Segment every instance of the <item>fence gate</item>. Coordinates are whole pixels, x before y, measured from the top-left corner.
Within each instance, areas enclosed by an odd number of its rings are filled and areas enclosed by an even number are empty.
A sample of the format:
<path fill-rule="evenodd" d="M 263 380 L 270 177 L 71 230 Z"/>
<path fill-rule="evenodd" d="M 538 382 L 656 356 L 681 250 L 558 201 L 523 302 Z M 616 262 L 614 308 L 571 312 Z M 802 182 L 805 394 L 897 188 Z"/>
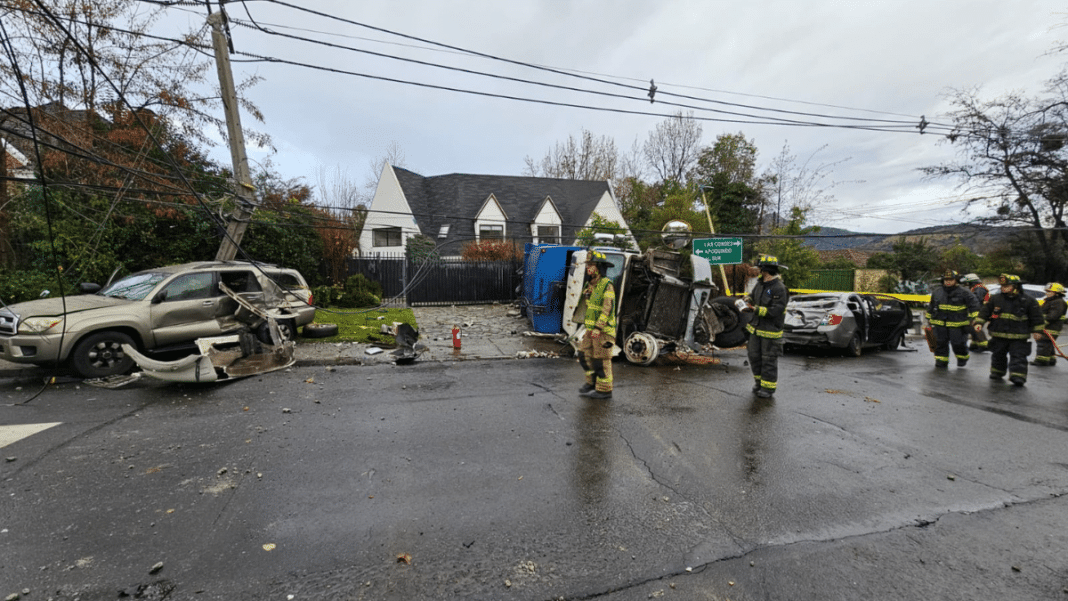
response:
<path fill-rule="evenodd" d="M 408 305 L 433 305 L 472 304 L 498 302 L 512 302 L 517 298 L 516 289 L 519 284 L 521 261 L 465 261 L 458 259 L 439 259 L 427 262 L 410 261 L 402 256 L 352 257 L 348 262 L 348 275 L 360 273 L 370 280 L 380 282 L 385 298 L 405 297 Z"/>
<path fill-rule="evenodd" d="M 448 259 L 441 259 L 430 263 L 408 262 L 409 287 L 407 294 L 408 305 L 429 305 L 472 304 L 494 302 L 510 302 L 516 299 L 520 262 L 512 261 L 468 261 Z"/>

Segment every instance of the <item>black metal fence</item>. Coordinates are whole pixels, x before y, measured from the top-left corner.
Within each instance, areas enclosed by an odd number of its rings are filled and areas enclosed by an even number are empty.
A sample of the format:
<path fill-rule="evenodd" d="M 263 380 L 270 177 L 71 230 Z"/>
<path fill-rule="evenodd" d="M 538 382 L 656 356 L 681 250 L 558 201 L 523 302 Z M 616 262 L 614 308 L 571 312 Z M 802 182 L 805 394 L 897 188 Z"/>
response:
<path fill-rule="evenodd" d="M 459 259 L 439 259 L 425 262 L 409 260 L 402 256 L 355 257 L 348 261 L 348 275 L 359 273 L 382 285 L 384 295 L 389 298 L 403 297 L 410 306 L 425 305 L 475 304 L 497 302 L 511 302 L 517 299 L 516 290 L 521 280 L 522 261 L 466 261 Z"/>

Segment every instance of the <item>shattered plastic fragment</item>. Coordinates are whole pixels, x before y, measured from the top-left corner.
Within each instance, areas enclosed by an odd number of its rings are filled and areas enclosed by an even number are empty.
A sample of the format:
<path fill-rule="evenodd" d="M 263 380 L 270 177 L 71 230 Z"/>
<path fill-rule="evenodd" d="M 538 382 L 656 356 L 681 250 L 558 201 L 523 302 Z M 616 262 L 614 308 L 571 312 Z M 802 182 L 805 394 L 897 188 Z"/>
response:
<path fill-rule="evenodd" d="M 396 558 L 397 563 L 403 563 L 406 565 L 410 565 L 412 560 L 412 556 L 407 553 L 399 553 Z"/>

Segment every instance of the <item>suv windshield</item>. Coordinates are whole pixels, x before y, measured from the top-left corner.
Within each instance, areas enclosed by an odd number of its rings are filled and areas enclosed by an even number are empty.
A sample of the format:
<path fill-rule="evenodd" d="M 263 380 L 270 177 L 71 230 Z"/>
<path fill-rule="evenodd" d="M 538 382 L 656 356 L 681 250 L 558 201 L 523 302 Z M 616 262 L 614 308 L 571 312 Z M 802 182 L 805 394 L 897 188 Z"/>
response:
<path fill-rule="evenodd" d="M 170 275 L 163 272 L 139 272 L 125 277 L 111 284 L 98 293 L 104 296 L 133 300 L 142 300 L 162 281 Z"/>

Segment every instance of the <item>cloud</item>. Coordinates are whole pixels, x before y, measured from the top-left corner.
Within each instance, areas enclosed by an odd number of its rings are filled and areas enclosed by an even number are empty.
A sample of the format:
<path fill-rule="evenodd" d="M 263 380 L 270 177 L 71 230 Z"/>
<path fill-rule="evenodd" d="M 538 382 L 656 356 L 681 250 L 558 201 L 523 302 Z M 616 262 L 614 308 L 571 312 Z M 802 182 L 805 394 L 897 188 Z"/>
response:
<path fill-rule="evenodd" d="M 979 87 L 992 97 L 1017 88 L 1036 94 L 1065 61 L 1047 54 L 1057 36 L 1049 27 L 1065 20 L 1045 0 L 930 2 L 916 0 L 845 2 L 835 0 L 736 2 L 698 0 L 553 2 L 546 0 L 511 2 L 404 0 L 387 3 L 337 1 L 314 3 L 316 11 L 503 58 L 549 66 L 644 88 L 655 78 L 662 102 L 650 105 L 640 92 L 533 70 L 505 62 L 475 57 L 269 3 L 246 3 L 257 23 L 279 31 L 393 55 L 513 77 L 635 95 L 628 101 L 537 87 L 288 40 L 243 27 L 233 28 L 236 49 L 372 76 L 363 77 L 283 65 L 234 63 L 235 72 L 257 72 L 266 79 L 248 94 L 263 109 L 279 150 L 273 161 L 285 176 L 312 179 L 319 165 L 340 165 L 358 174 L 394 140 L 404 150 L 410 169 L 428 175 L 456 172 L 520 175 L 526 157 L 540 158 L 558 142 L 585 129 L 614 138 L 620 150 L 644 140 L 662 118 L 552 106 L 418 87 L 373 78 L 392 78 L 494 94 L 661 113 L 675 112 L 663 104 L 669 92 L 769 108 L 870 118 L 938 121 L 948 108 L 945 96 L 952 89 Z M 931 135 L 855 131 L 835 128 L 705 122 L 704 143 L 711 144 L 717 134 L 741 131 L 759 145 L 761 163 L 771 162 L 787 140 L 795 155 L 806 156 L 826 144 L 826 161 L 850 158 L 835 169 L 833 179 L 849 183 L 835 188 L 839 216 L 881 204 L 897 208 L 878 218 L 843 218 L 833 226 L 887 233 L 960 218 L 952 205 L 931 212 L 926 202 L 954 196 L 953 182 L 925 182 L 917 168 L 953 158 L 953 150 Z M 244 8 L 230 4 L 231 18 L 248 21 Z M 753 113 L 749 108 L 718 106 L 722 109 Z M 225 149 L 217 149 L 217 159 L 228 161 Z M 899 205 L 914 199 L 916 210 Z"/>

